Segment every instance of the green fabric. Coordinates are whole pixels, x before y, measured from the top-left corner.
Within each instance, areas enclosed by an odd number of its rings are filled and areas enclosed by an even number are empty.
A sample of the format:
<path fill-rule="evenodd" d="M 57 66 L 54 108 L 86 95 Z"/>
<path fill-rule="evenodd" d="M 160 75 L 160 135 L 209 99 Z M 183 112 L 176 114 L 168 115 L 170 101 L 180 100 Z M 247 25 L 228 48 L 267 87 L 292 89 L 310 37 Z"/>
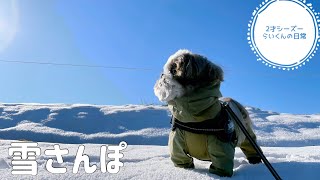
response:
<path fill-rule="evenodd" d="M 233 173 L 234 157 L 235 152 L 236 142 L 223 142 L 219 140 L 216 136 L 212 135 L 197 134 L 185 131 L 177 128 L 176 130 L 170 132 L 169 138 L 169 142 L 170 156 L 172 161 L 176 167 L 187 168 L 193 168 L 194 166 L 192 157 L 196 158 L 200 160 L 207 160 L 212 162 L 212 166 L 209 167 L 209 172 L 216 174 L 220 176 L 226 176 L 230 177 Z M 259 157 L 259 156 L 254 149 L 247 139 L 240 145 L 241 150 L 243 151 L 247 158 L 254 157 Z M 252 129 L 248 129 L 249 134 L 256 140 L 256 137 Z"/>
<path fill-rule="evenodd" d="M 219 103 L 218 98 L 222 96 L 220 90 L 220 83 L 216 84 L 212 83 L 207 86 L 199 88 L 192 92 L 168 102 L 169 109 L 175 118 L 182 122 L 200 122 L 205 120 L 212 119 L 216 116 L 221 109 Z"/>
<path fill-rule="evenodd" d="M 211 161 L 213 166 L 219 170 L 219 176 L 232 176 L 233 170 L 233 162 L 235 151 L 235 143 L 231 142 L 226 143 L 221 141 L 214 135 L 196 134 L 182 130 L 177 128 L 176 130 L 170 132 L 169 139 L 169 144 L 171 159 L 176 167 L 188 168 L 193 166 L 193 157 L 202 160 L 206 160 Z M 214 173 L 211 169 L 210 172 Z"/>
<path fill-rule="evenodd" d="M 225 170 L 217 168 L 212 165 L 210 165 L 209 170 L 209 172 L 220 176 L 223 177 L 227 177 L 225 176 L 230 177 L 233 175 L 233 172 L 231 171 L 226 172 Z"/>
<path fill-rule="evenodd" d="M 183 87 L 184 85 L 186 90 L 191 89 L 187 86 L 193 86 L 195 89 L 185 94 L 181 97 L 175 99 L 168 102 L 169 109 L 174 117 L 180 121 L 185 123 L 192 122 L 201 122 L 210 119 L 214 119 L 221 109 L 219 98 L 222 96 L 220 90 L 220 84 L 223 79 L 223 73 L 221 68 L 215 65 L 202 56 L 196 55 L 193 57 L 185 57 L 185 75 L 176 77 L 179 83 L 181 83 Z M 202 160 L 207 160 L 212 162 L 209 172 L 222 176 L 232 176 L 233 172 L 233 162 L 235 151 L 236 142 L 223 142 L 214 135 L 198 134 L 193 133 L 176 128 L 175 130 L 170 132 L 169 141 L 170 157 L 176 167 L 189 168 L 194 168 L 193 157 Z M 257 156 L 252 146 L 246 141 L 240 145 L 241 148 L 247 157 Z M 250 134 L 253 134 L 255 140 L 255 136 L 252 130 L 249 130 Z"/>

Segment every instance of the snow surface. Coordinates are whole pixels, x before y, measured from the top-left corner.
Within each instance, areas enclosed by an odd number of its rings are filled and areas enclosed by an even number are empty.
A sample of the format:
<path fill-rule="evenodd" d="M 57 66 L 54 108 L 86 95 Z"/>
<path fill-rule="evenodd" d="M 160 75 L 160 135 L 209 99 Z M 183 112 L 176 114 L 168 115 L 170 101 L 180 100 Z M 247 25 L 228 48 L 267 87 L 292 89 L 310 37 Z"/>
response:
<path fill-rule="evenodd" d="M 0 179 L 226 179 L 208 173 L 209 162 L 195 160 L 196 169 L 190 170 L 175 168 L 171 162 L 169 157 L 167 144 L 170 125 L 170 115 L 166 107 L 160 106 L 127 105 L 123 106 L 103 106 L 79 104 L 68 105 L 64 104 L 0 104 L 0 140 L 0 161 Z M 247 107 L 254 124 L 254 128 L 258 137 L 258 142 L 262 147 L 265 155 L 283 179 L 320 179 L 320 115 L 296 115 L 266 111 L 251 107 Z M 11 175 L 11 158 L 8 154 L 9 143 L 23 140 L 39 142 L 41 150 L 41 155 L 37 157 L 38 167 L 38 175 Z M 128 148 L 124 151 L 123 166 L 118 174 L 102 173 L 100 169 L 100 147 L 104 144 L 117 144 L 121 141 L 128 142 Z M 254 165 L 249 164 L 238 147 L 236 153 L 233 179 L 274 179 L 264 164 Z M 64 148 L 69 148 L 69 154 L 63 156 L 64 163 L 60 165 L 67 168 L 67 174 L 52 174 L 46 171 L 45 164 L 49 157 L 44 154 L 44 150 L 53 148 L 53 145 L 58 143 Z M 86 174 L 82 167 L 77 175 L 72 173 L 73 164 L 77 150 L 80 144 L 85 144 L 85 152 L 90 158 L 90 162 L 98 166 L 97 171 L 92 174 Z"/>

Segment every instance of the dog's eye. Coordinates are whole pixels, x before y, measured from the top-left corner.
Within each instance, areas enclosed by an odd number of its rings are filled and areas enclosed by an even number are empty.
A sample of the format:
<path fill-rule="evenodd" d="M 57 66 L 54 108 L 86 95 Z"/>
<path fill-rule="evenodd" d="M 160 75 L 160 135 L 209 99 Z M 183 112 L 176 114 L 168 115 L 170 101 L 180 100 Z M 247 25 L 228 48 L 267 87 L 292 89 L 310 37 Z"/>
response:
<path fill-rule="evenodd" d="M 170 73 L 174 75 L 176 74 L 176 70 L 177 66 L 175 63 L 173 63 L 170 69 Z"/>

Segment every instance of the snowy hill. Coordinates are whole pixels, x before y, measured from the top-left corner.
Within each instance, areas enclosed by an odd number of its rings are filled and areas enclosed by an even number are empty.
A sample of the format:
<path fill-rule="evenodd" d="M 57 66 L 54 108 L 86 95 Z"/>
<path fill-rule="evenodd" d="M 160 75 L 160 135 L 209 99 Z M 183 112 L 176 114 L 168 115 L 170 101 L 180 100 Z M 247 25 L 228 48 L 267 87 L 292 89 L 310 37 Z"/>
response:
<path fill-rule="evenodd" d="M 219 177 L 208 173 L 209 162 L 195 161 L 195 170 L 189 170 L 174 168 L 169 158 L 167 144 L 170 127 L 170 115 L 166 107 L 160 106 L 147 106 L 137 105 L 115 106 L 49 104 L 0 104 L 0 140 L 0 168 L 0 179 L 10 179 L 14 178 L 21 179 L 61 179 L 119 179 L 210 179 Z M 295 115 L 265 111 L 251 107 L 247 107 L 254 124 L 254 128 L 258 137 L 258 142 L 269 160 L 284 179 L 320 179 L 320 115 Z M 72 174 L 72 166 L 79 144 L 85 144 L 85 153 L 90 156 L 90 162 L 99 165 L 99 152 L 101 144 L 117 144 L 121 141 L 128 142 L 128 147 L 124 152 L 125 156 L 122 160 L 125 165 L 118 174 L 101 173 L 98 169 L 94 174 L 86 174 L 83 170 L 76 174 Z M 37 176 L 29 176 L 11 175 L 11 158 L 8 154 L 8 148 L 13 140 L 24 140 L 38 142 L 41 148 L 41 154 L 37 161 L 39 165 L 39 171 Z M 255 165 L 248 164 L 241 151 L 237 148 L 235 162 L 235 173 L 232 179 L 272 179 L 271 175 L 263 164 Z M 45 163 L 49 158 L 42 152 L 47 148 L 52 148 L 55 143 L 59 143 L 61 147 L 69 149 L 69 154 L 63 164 L 68 170 L 66 174 L 52 174 L 45 170 Z"/>
<path fill-rule="evenodd" d="M 23 139 L 33 141 L 67 143 L 118 143 L 123 140 L 127 141 L 130 145 L 167 145 L 168 135 L 170 127 L 170 115 L 166 107 L 158 106 L 145 106 L 137 105 L 115 106 L 74 105 L 56 104 L 46 105 L 42 104 L 0 104 L 0 138 L 5 139 Z M 260 145 L 265 146 L 311 146 L 320 144 L 320 115 L 299 115 L 281 114 L 273 112 L 265 111 L 256 108 L 248 107 L 247 108 L 254 123 L 254 129 L 256 130 Z"/>
<path fill-rule="evenodd" d="M 166 145 L 170 124 L 168 123 L 170 118 L 166 108 L 157 106 L 138 106 L 134 105 L 120 106 L 104 106 L 82 105 L 70 105 L 58 104 L 52 105 L 30 104 L 2 104 L 0 107 L 0 138 L 7 139 L 23 139 L 35 141 L 67 143 L 119 143 L 122 139 L 132 144 Z"/>

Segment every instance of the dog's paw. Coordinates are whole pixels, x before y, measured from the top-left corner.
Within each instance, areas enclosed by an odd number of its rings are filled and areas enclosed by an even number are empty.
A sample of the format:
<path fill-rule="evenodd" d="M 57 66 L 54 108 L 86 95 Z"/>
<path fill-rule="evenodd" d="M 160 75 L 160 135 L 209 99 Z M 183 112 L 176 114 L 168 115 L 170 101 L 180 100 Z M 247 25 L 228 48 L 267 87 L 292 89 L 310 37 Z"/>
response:
<path fill-rule="evenodd" d="M 174 164 L 175 167 L 183 168 L 188 169 L 194 169 L 195 167 L 193 163 L 190 163 L 186 164 Z"/>
<path fill-rule="evenodd" d="M 262 163 L 261 158 L 259 157 L 249 157 L 248 160 L 250 164 L 257 164 Z"/>

